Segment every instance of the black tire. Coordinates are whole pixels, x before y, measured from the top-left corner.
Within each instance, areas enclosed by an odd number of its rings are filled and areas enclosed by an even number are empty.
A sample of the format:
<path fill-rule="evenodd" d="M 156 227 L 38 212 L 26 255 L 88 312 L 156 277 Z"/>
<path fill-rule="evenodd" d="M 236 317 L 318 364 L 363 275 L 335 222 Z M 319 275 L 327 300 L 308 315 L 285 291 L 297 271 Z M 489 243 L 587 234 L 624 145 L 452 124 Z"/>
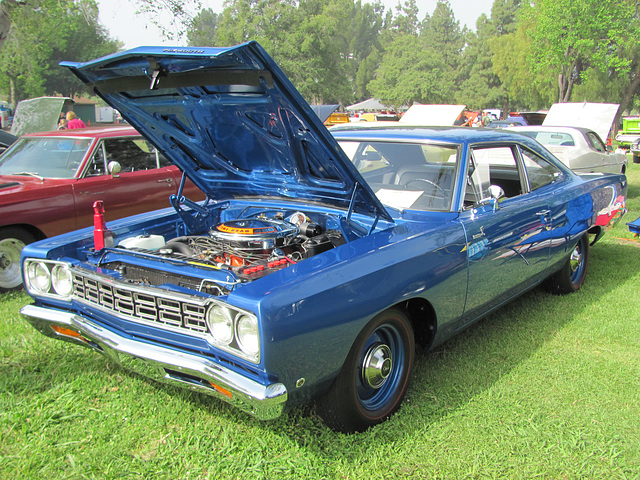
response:
<path fill-rule="evenodd" d="M 26 245 L 35 241 L 35 238 L 25 230 L 15 227 L 0 228 L 0 292 L 6 292 L 12 290 L 19 290 L 22 286 L 22 280 L 20 258 L 21 251 Z"/>
<path fill-rule="evenodd" d="M 634 154 L 633 153 L 632 158 L 633 163 L 640 163 L 640 155 Z"/>
<path fill-rule="evenodd" d="M 359 335 L 351 349 L 339 374 L 327 394 L 317 402 L 317 412 L 327 425 L 334 430 L 348 433 L 364 430 L 383 421 L 398 409 L 406 391 L 415 353 L 415 341 L 412 326 L 406 314 L 400 310 L 392 308 L 377 315 Z"/>
<path fill-rule="evenodd" d="M 589 238 L 588 234 L 584 234 L 580 239 L 562 268 L 554 274 L 546 281 L 545 286 L 551 293 L 559 295 L 573 293 L 580 289 L 585 280 L 588 265 L 589 247 Z"/>

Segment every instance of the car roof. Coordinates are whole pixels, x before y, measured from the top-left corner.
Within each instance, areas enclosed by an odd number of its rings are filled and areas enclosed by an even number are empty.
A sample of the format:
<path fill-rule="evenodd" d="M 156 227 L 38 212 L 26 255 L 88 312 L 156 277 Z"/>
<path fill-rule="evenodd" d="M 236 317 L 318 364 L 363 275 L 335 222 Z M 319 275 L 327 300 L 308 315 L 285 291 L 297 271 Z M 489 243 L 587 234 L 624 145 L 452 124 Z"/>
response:
<path fill-rule="evenodd" d="M 491 128 L 461 127 L 456 126 L 448 127 L 429 127 L 398 125 L 390 125 L 386 121 L 384 126 L 377 127 L 373 126 L 366 128 L 351 127 L 347 124 L 331 127 L 330 131 L 336 139 L 344 139 L 348 138 L 368 140 L 396 140 L 417 141 L 422 140 L 437 141 L 449 143 L 507 142 L 529 143 L 525 136 Z"/>
<path fill-rule="evenodd" d="M 78 129 L 68 129 L 31 133 L 23 135 L 22 138 L 29 137 L 95 137 L 103 138 L 125 136 L 134 136 L 141 135 L 134 128 L 128 125 L 123 126 L 109 126 L 93 127 Z"/>
<path fill-rule="evenodd" d="M 519 126 L 509 127 L 508 130 L 519 131 L 529 131 L 552 132 L 556 131 L 568 133 L 569 132 L 580 132 L 584 134 L 589 132 L 596 133 L 592 130 L 588 128 L 580 127 L 559 126 L 537 125 L 529 125 L 527 126 Z"/>

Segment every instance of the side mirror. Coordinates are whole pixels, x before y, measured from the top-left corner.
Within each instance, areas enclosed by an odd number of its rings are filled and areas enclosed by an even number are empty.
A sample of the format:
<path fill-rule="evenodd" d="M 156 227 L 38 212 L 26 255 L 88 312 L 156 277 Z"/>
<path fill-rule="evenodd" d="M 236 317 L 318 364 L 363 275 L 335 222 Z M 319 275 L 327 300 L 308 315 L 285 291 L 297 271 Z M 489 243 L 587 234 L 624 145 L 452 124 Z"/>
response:
<path fill-rule="evenodd" d="M 112 178 L 117 176 L 120 173 L 121 169 L 121 165 L 116 161 L 113 161 L 109 162 L 107 167 L 110 174 Z"/>
<path fill-rule="evenodd" d="M 490 185 L 488 188 L 488 192 L 491 198 L 497 200 L 498 200 L 504 197 L 505 195 L 503 188 L 497 185 Z"/>
<path fill-rule="evenodd" d="M 487 190 L 488 195 L 490 196 L 482 199 L 474 205 L 474 208 L 478 208 L 487 205 L 492 204 L 494 213 L 498 208 L 498 204 L 499 200 L 505 196 L 503 188 L 497 185 L 490 185 Z"/>

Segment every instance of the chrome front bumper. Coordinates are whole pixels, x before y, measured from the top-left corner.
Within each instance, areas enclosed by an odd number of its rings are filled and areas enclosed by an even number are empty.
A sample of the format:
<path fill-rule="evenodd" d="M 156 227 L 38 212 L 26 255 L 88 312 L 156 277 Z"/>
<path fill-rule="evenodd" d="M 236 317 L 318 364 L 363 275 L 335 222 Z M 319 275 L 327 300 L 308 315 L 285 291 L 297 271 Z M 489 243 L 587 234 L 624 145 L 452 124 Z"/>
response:
<path fill-rule="evenodd" d="M 72 313 L 30 305 L 21 308 L 21 313 L 29 323 L 46 336 L 69 341 L 95 350 L 129 369 L 160 382 L 178 385 L 216 397 L 264 420 L 276 418 L 282 413 L 288 397 L 286 387 L 279 382 L 265 386 L 224 367 L 199 356 L 144 342 L 122 336 L 97 324 L 89 319 Z M 51 327 L 58 327 L 57 331 Z"/>

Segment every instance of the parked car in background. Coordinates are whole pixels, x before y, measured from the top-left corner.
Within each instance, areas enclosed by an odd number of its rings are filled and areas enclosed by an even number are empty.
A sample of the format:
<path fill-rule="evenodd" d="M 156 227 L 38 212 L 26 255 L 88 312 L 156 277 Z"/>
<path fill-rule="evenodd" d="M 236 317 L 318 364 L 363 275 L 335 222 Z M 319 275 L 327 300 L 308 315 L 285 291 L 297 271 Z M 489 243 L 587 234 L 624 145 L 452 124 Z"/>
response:
<path fill-rule="evenodd" d="M 330 133 L 263 48 L 252 42 L 230 48 L 138 48 L 86 63 L 66 64 L 188 175 L 209 197 L 203 204 L 184 200 L 170 208 L 108 223 L 112 243 L 97 229 L 86 229 L 28 245 L 23 252 L 25 286 L 35 302 L 20 311 L 43 334 L 89 348 L 157 380 L 212 395 L 263 419 L 276 418 L 285 408 L 316 399 L 318 414 L 334 429 L 347 432 L 369 428 L 398 410 L 408 386 L 417 347 L 434 348 L 509 300 L 544 282 L 556 294 L 577 291 L 586 277 L 589 248 L 623 213 L 627 179 L 622 175 L 577 176 L 530 137 L 509 132 L 482 129 L 413 127 L 401 124 L 369 128 L 337 126 Z"/>
<path fill-rule="evenodd" d="M 348 113 L 340 112 L 335 111 L 341 106 L 337 104 L 326 105 L 324 104 L 310 106 L 312 109 L 326 126 L 330 126 L 343 123 L 350 123 L 350 118 Z"/>
<path fill-rule="evenodd" d="M 504 120 L 495 120 L 490 122 L 486 127 L 489 128 L 496 128 L 500 129 L 505 128 L 512 126 L 522 126 L 526 125 L 526 121 L 521 117 L 510 117 Z"/>
<path fill-rule="evenodd" d="M 601 138 L 595 131 L 584 128 L 572 127 L 530 126 L 508 127 L 508 129 L 529 136 L 542 144 L 567 166 L 572 170 L 578 173 L 593 173 L 597 172 L 612 173 L 625 173 L 628 165 L 628 160 L 625 154 L 614 152 L 607 148 Z"/>
<path fill-rule="evenodd" d="M 622 130 L 617 134 L 615 138 L 618 143 L 620 148 L 624 150 L 630 150 L 632 157 L 634 163 L 640 163 L 640 150 L 638 147 L 640 140 L 640 117 L 624 117 L 622 120 Z"/>
<path fill-rule="evenodd" d="M 52 131 L 21 136 L 0 158 L 0 292 L 22 286 L 19 258 L 24 246 L 38 240 L 92 225 L 94 212 L 92 206 L 94 201 L 103 200 L 108 220 L 169 206 L 169 197 L 177 192 L 182 173 L 162 155 L 133 128 L 118 127 Z M 186 192 L 197 197 L 200 191 L 190 182 Z"/>
<path fill-rule="evenodd" d="M 15 136 L 9 133 L 2 130 L 0 130 L 0 153 L 4 152 L 6 149 L 16 141 L 18 137 Z"/>
<path fill-rule="evenodd" d="M 633 162 L 636 163 L 640 163 L 640 138 L 636 139 L 638 140 L 634 140 L 630 147 L 630 151 L 632 155 Z"/>
<path fill-rule="evenodd" d="M 511 112 L 510 115 L 517 118 L 524 118 L 524 125 L 542 125 L 548 113 L 547 111 L 536 111 L 534 112 Z"/>

